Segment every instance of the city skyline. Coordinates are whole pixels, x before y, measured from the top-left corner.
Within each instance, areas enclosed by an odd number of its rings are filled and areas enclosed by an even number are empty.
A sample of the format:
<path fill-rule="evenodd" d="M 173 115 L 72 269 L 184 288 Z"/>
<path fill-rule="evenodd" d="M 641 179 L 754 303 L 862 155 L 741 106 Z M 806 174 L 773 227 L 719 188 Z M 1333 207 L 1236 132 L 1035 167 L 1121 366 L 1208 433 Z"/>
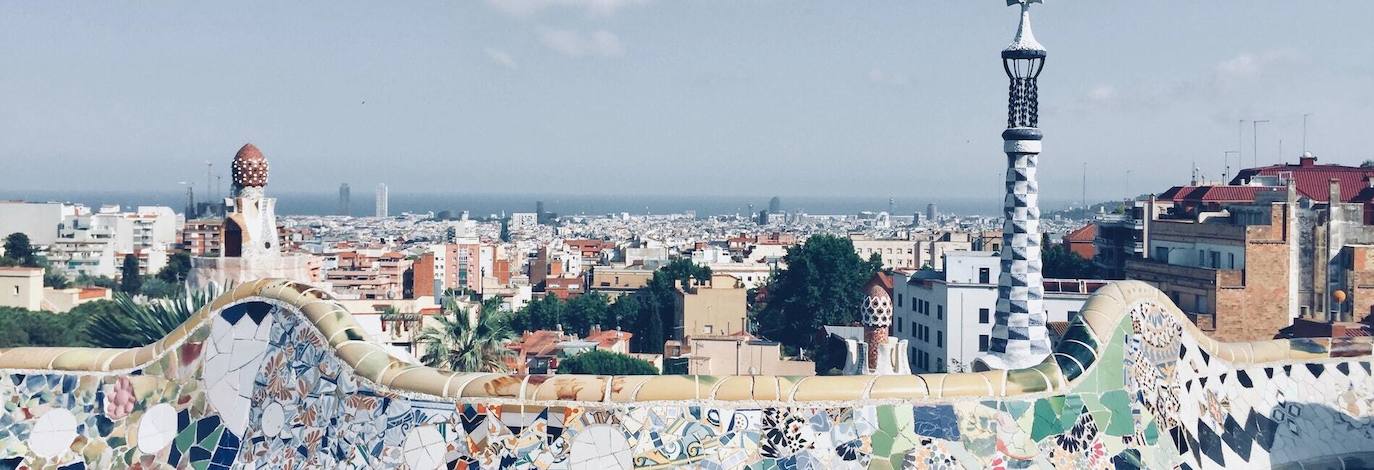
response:
<path fill-rule="evenodd" d="M 61 169 L 65 177 L 43 188 L 113 189 L 134 178 L 149 189 L 178 190 L 177 181 L 199 181 L 205 160 L 220 161 L 223 150 L 251 140 L 269 149 L 283 172 L 282 189 L 325 192 L 346 181 L 364 186 L 388 181 L 400 193 L 462 188 L 475 193 L 538 192 L 564 179 L 618 176 L 615 191 L 631 194 L 691 195 L 722 192 L 827 196 L 972 197 L 999 192 L 1001 177 L 996 138 L 985 133 L 999 107 L 992 54 L 1006 44 L 1000 5 L 966 2 L 931 8 L 899 4 L 853 9 L 821 4 L 705 6 L 664 2 L 491 2 L 456 5 L 426 4 L 403 10 L 373 11 L 341 4 L 310 25 L 289 21 L 309 6 L 253 6 L 223 10 L 66 9 L 49 5 L 0 7 L 1 55 L 22 66 L 0 71 L 0 96 L 22 114 L 0 114 L 0 159 L 32 159 L 33 164 L 14 169 L 18 182 Z M 1250 167 L 1257 140 L 1262 163 L 1295 160 L 1302 144 L 1303 114 L 1310 114 L 1307 144 L 1324 162 L 1356 164 L 1370 157 L 1353 126 L 1370 118 L 1364 86 L 1374 70 L 1339 46 L 1359 42 L 1365 2 L 1323 2 L 1319 4 L 1167 5 L 1104 4 L 1060 6 L 1040 39 L 1057 50 L 1043 114 L 1057 154 L 1042 169 L 1047 199 L 1078 200 L 1083 170 L 1113 184 L 1089 185 L 1088 200 L 1116 199 L 1186 178 L 1194 164 L 1213 179 L 1222 173 L 1223 152 L 1241 146 Z M 660 178 L 683 164 L 718 169 L 701 178 Z M 760 30 L 750 18 L 777 13 L 776 27 Z M 64 45 L 65 54 L 36 54 L 38 43 Z M 1130 135 L 1141 126 L 1168 132 L 1169 137 Z M 716 24 L 703 19 L 722 10 L 731 13 Z M 150 78 L 145 70 L 184 70 Z M 1129 34 L 1102 34 L 1105 23 Z M 404 35 L 385 23 L 409 24 Z M 1239 119 L 1271 121 L 1255 128 Z"/>

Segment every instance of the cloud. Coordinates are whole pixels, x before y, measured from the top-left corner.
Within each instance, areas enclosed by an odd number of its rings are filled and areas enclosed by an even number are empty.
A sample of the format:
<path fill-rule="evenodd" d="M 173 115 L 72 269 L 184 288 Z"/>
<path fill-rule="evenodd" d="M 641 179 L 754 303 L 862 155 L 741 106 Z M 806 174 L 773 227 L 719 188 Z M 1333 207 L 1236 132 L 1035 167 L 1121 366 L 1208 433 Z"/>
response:
<path fill-rule="evenodd" d="M 1256 54 L 1252 53 L 1243 53 L 1235 57 L 1220 62 L 1215 67 L 1212 79 L 1215 84 L 1222 87 L 1241 81 L 1252 81 L 1285 69 L 1296 63 L 1300 57 L 1293 49 L 1277 49 Z"/>
<path fill-rule="evenodd" d="M 1116 98 L 1118 92 L 1114 86 L 1103 84 L 1101 84 L 1096 86 L 1088 92 L 1088 100 L 1095 102 L 1105 102 L 1110 101 Z"/>
<path fill-rule="evenodd" d="M 1121 84 L 1098 84 L 1089 89 L 1072 104 L 1065 107 L 1067 111 L 1131 110 L 1153 112 L 1168 107 L 1188 103 L 1208 102 L 1213 106 L 1234 106 L 1253 102 L 1273 90 L 1287 85 L 1301 75 L 1303 57 L 1293 49 L 1275 49 L 1257 53 L 1245 52 L 1219 61 L 1210 67 L 1169 79 Z"/>
<path fill-rule="evenodd" d="M 490 61 L 509 69 L 514 70 L 519 68 L 518 62 L 508 53 L 502 50 L 493 48 L 486 48 L 484 51 Z"/>
<path fill-rule="evenodd" d="M 540 34 L 540 41 L 547 47 L 563 55 L 576 58 L 581 57 L 618 57 L 624 55 L 624 47 L 618 37 L 613 33 L 603 30 L 599 30 L 591 32 L 583 32 L 571 30 L 546 30 Z"/>
<path fill-rule="evenodd" d="M 910 84 L 910 78 L 904 74 L 887 72 L 875 67 L 870 70 L 868 74 L 868 78 L 870 82 L 896 86 L 905 86 Z"/>
<path fill-rule="evenodd" d="M 606 17 L 614 15 L 618 11 L 627 7 L 646 4 L 650 0 L 486 0 L 489 5 L 501 11 L 514 16 L 527 17 L 551 8 L 578 9 L 590 16 Z"/>

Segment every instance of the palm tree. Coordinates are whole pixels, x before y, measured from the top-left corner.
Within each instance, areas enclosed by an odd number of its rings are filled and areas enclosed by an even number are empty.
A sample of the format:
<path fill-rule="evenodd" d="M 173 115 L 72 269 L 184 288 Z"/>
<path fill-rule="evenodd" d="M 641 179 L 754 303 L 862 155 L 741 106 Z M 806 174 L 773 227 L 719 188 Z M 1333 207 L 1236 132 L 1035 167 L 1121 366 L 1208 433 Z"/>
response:
<path fill-rule="evenodd" d="M 184 290 L 175 297 L 167 299 L 138 299 L 124 292 L 116 292 L 113 299 L 117 309 L 100 311 L 92 316 L 85 328 L 88 339 L 94 346 L 114 348 L 130 348 L 141 347 L 163 339 L 219 294 L 215 288 L 203 290 Z"/>
<path fill-rule="evenodd" d="M 504 359 L 514 354 L 505 344 L 515 337 L 509 325 L 508 313 L 501 310 L 498 302 L 484 301 L 477 314 L 473 315 L 450 298 L 445 300 L 440 314 L 435 316 L 436 325 L 424 328 L 417 342 L 423 346 L 423 355 L 419 358 L 425 365 L 461 372 L 486 372 L 501 371 L 505 369 Z"/>

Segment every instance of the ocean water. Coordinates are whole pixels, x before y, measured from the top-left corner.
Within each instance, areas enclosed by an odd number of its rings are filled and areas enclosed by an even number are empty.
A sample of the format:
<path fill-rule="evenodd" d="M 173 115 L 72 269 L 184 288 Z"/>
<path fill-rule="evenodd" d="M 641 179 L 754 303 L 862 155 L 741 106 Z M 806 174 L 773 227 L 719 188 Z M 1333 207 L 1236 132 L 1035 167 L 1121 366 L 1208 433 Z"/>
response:
<path fill-rule="evenodd" d="M 517 194 L 406 193 L 393 191 L 389 194 L 390 214 L 436 212 L 447 210 L 457 213 L 466 209 L 474 217 L 513 212 L 534 212 L 538 201 L 543 201 L 545 210 L 565 215 L 583 214 L 594 215 L 627 212 L 634 214 L 662 214 L 695 211 L 699 216 L 746 213 L 751 203 L 755 212 L 768 208 L 769 196 L 714 196 Z M 170 206 L 179 212 L 186 204 L 186 193 L 139 191 L 64 191 L 60 190 L 16 191 L 0 189 L 0 200 L 52 201 L 78 203 L 93 207 L 115 204 L 128 208 L 140 205 Z M 998 216 L 1001 212 L 1001 196 L 975 199 L 897 197 L 892 200 L 893 215 L 925 214 L 927 203 L 936 203 L 941 214 Z M 853 214 L 863 211 L 885 211 L 890 207 L 887 197 L 828 197 L 780 196 L 783 209 L 790 212 L 800 210 L 810 214 Z M 270 196 L 278 198 L 277 210 L 280 215 L 335 215 L 340 210 L 337 193 L 269 192 Z M 351 200 L 351 215 L 368 216 L 374 213 L 373 191 L 354 191 Z M 1047 212 L 1067 207 L 1071 201 L 1042 200 L 1042 209 Z"/>

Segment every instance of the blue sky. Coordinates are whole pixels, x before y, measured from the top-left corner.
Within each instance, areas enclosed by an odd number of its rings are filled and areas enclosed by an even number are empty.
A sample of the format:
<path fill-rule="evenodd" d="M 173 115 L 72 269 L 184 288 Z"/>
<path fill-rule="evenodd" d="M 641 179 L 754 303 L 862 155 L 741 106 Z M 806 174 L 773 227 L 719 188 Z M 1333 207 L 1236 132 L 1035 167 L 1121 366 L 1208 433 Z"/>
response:
<path fill-rule="evenodd" d="M 223 169 L 242 142 L 255 142 L 273 162 L 271 189 L 330 192 L 342 181 L 364 189 L 384 181 L 400 192 L 514 192 L 935 197 L 968 197 L 1000 194 L 1006 84 L 997 55 L 1015 30 L 1016 11 L 999 0 L 894 1 L 469 0 L 442 2 L 5 2 L 0 4 L 0 151 L 11 189 L 177 189 L 177 180 L 203 181 L 206 159 Z M 1040 175 L 1045 198 L 1078 198 L 1084 162 L 1088 163 L 1090 199 L 1121 197 L 1184 182 L 1194 161 L 1208 175 L 1219 176 L 1224 151 L 1237 147 L 1237 119 L 1261 119 L 1259 157 L 1263 163 L 1296 156 L 1302 141 L 1302 114 L 1311 112 L 1309 146 L 1323 161 L 1353 163 L 1374 158 L 1374 149 L 1362 142 L 1374 117 L 1374 62 L 1367 30 L 1374 6 L 1370 1 L 1055 1 L 1035 7 L 1036 33 L 1051 55 L 1041 82 L 1042 126 L 1047 134 Z M 1243 137 L 1246 165 L 1253 157 L 1248 123 Z"/>

